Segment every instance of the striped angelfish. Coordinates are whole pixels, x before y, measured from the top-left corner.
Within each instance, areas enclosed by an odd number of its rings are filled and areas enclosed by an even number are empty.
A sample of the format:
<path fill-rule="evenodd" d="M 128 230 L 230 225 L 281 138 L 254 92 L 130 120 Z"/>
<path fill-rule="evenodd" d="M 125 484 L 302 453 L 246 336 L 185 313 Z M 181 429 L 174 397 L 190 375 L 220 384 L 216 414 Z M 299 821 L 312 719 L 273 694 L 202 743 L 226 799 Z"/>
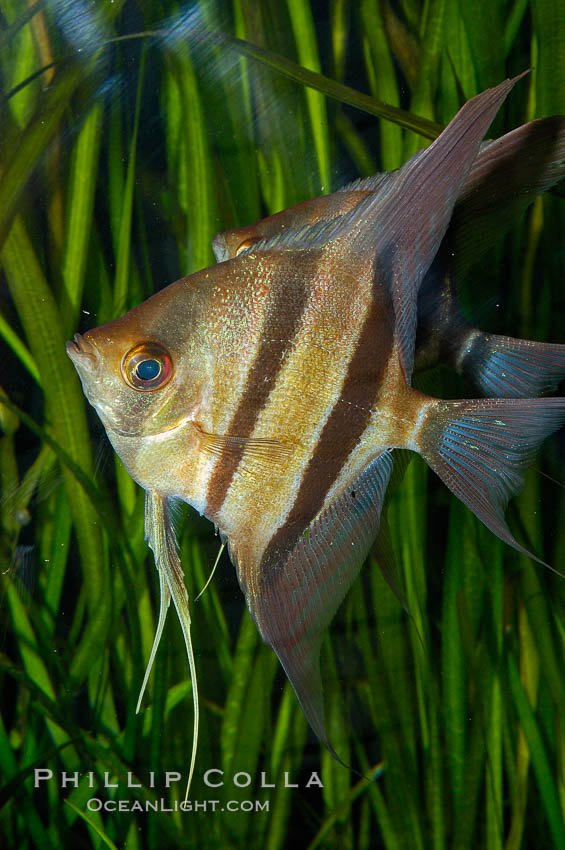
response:
<path fill-rule="evenodd" d="M 214 522 L 227 542 L 247 604 L 263 639 L 276 651 L 313 730 L 327 746 L 319 656 L 323 633 L 357 574 L 377 533 L 395 447 L 417 451 L 455 494 L 500 538 L 523 554 L 527 551 L 512 535 L 503 516 L 506 503 L 523 485 L 522 471 L 543 439 L 565 421 L 565 398 L 497 398 L 445 401 L 426 396 L 412 387 L 418 294 L 439 250 L 490 123 L 516 80 L 508 80 L 467 102 L 436 141 L 395 172 L 386 175 L 354 205 L 332 218 L 281 231 L 244 248 L 238 256 L 175 282 L 121 318 L 79 336 L 66 345 L 90 402 L 95 406 L 114 447 L 132 476 L 147 492 L 146 530 L 158 564 L 162 597 L 157 642 L 171 596 L 181 619 L 193 674 L 187 595 L 169 514 L 170 500 L 182 499 Z"/>

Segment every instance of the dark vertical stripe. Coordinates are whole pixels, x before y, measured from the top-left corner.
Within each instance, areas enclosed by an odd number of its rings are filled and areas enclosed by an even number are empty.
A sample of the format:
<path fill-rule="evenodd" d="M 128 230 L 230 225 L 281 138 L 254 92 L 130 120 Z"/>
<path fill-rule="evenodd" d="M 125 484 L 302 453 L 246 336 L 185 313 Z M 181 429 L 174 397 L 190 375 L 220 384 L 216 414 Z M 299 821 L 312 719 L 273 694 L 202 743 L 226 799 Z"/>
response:
<path fill-rule="evenodd" d="M 351 359 L 340 395 L 322 431 L 317 445 L 306 469 L 292 508 L 285 523 L 274 535 L 265 551 L 260 568 L 263 578 L 280 569 L 300 536 L 309 525 L 321 508 L 328 492 L 336 480 L 347 459 L 358 443 L 371 418 L 371 412 L 379 391 L 393 346 L 392 326 L 388 320 L 388 312 L 379 294 L 376 290 L 355 350 Z"/>
<path fill-rule="evenodd" d="M 260 413 L 267 401 L 301 324 L 301 318 L 308 301 L 307 280 L 314 274 L 309 267 L 292 270 L 288 275 L 276 269 L 271 287 L 272 297 L 265 311 L 265 322 L 258 351 L 247 377 L 246 384 L 238 406 L 227 429 L 227 434 L 240 438 L 250 437 Z M 208 486 L 207 499 L 207 514 L 212 520 L 221 508 L 244 451 L 243 449 L 220 455 Z"/>

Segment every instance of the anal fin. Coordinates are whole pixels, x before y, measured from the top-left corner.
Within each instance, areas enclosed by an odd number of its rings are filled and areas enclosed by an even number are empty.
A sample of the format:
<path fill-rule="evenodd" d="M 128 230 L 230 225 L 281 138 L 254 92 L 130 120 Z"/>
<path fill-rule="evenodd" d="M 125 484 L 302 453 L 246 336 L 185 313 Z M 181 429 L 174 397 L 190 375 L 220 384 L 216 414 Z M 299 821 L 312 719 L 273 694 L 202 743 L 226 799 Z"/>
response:
<path fill-rule="evenodd" d="M 288 545 L 282 544 L 279 550 L 261 565 L 257 591 L 246 594 L 249 608 L 264 640 L 275 650 L 295 691 L 312 729 L 334 756 L 338 758 L 330 745 L 325 724 L 319 654 L 324 633 L 339 605 L 358 574 L 378 531 L 383 500 L 392 469 L 392 455 L 387 451 L 377 456 L 310 524 L 299 530 L 289 529 Z M 245 566 L 240 564 L 238 571 L 245 590 Z"/>

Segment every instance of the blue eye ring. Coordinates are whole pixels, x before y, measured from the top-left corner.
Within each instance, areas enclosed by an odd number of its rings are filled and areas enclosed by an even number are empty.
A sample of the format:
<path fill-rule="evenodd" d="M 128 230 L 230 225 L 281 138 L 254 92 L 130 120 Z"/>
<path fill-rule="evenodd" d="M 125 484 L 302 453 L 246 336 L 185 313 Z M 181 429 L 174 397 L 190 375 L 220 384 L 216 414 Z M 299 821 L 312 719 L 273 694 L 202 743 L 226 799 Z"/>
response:
<path fill-rule="evenodd" d="M 162 387 L 166 384 L 172 375 L 173 371 L 171 357 L 161 344 L 150 342 L 144 342 L 131 349 L 123 358 L 121 368 L 122 376 L 127 384 L 133 389 L 144 392 L 153 391 Z"/>

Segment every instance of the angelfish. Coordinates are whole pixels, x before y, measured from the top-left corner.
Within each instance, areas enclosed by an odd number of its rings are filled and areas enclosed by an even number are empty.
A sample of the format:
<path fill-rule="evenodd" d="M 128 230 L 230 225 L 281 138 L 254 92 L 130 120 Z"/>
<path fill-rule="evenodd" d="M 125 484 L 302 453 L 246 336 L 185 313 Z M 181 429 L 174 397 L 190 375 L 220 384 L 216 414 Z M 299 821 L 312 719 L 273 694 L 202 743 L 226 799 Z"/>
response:
<path fill-rule="evenodd" d="M 396 172 L 384 176 L 377 189 L 341 216 L 256 242 L 233 258 L 175 282 L 119 319 L 76 337 L 66 345 L 88 397 L 102 420 L 112 444 L 133 477 L 147 492 L 147 535 L 156 557 L 162 595 L 159 632 L 171 594 L 182 622 L 192 667 L 188 604 L 168 510 L 171 499 L 182 499 L 216 524 L 228 545 L 247 604 L 263 639 L 276 651 L 314 732 L 331 751 L 325 727 L 319 657 L 322 635 L 359 571 L 378 530 L 382 505 L 392 468 L 393 448 L 415 450 L 489 529 L 521 553 L 530 554 L 512 535 L 503 515 L 506 503 L 523 485 L 522 471 L 543 439 L 565 422 L 565 398 L 436 400 L 412 388 L 418 293 L 448 228 L 457 201 L 491 121 L 516 80 L 508 80 L 467 102 L 436 141 Z"/>
<path fill-rule="evenodd" d="M 494 141 L 483 142 L 458 196 L 450 223 L 433 263 L 423 279 L 418 302 L 418 330 L 416 339 L 415 370 L 420 371 L 442 363 L 454 367 L 481 395 L 499 397 L 531 397 L 553 389 L 565 376 L 565 345 L 525 340 L 481 331 L 463 319 L 456 293 L 457 287 L 468 271 L 522 214 L 538 195 L 550 189 L 565 176 L 565 115 L 532 120 Z M 217 234 L 213 241 L 213 249 L 218 263 L 237 256 L 261 240 L 324 221 L 330 221 L 352 210 L 368 197 L 378 192 L 387 175 L 380 173 L 356 181 L 331 194 L 308 200 L 254 223 Z"/>

